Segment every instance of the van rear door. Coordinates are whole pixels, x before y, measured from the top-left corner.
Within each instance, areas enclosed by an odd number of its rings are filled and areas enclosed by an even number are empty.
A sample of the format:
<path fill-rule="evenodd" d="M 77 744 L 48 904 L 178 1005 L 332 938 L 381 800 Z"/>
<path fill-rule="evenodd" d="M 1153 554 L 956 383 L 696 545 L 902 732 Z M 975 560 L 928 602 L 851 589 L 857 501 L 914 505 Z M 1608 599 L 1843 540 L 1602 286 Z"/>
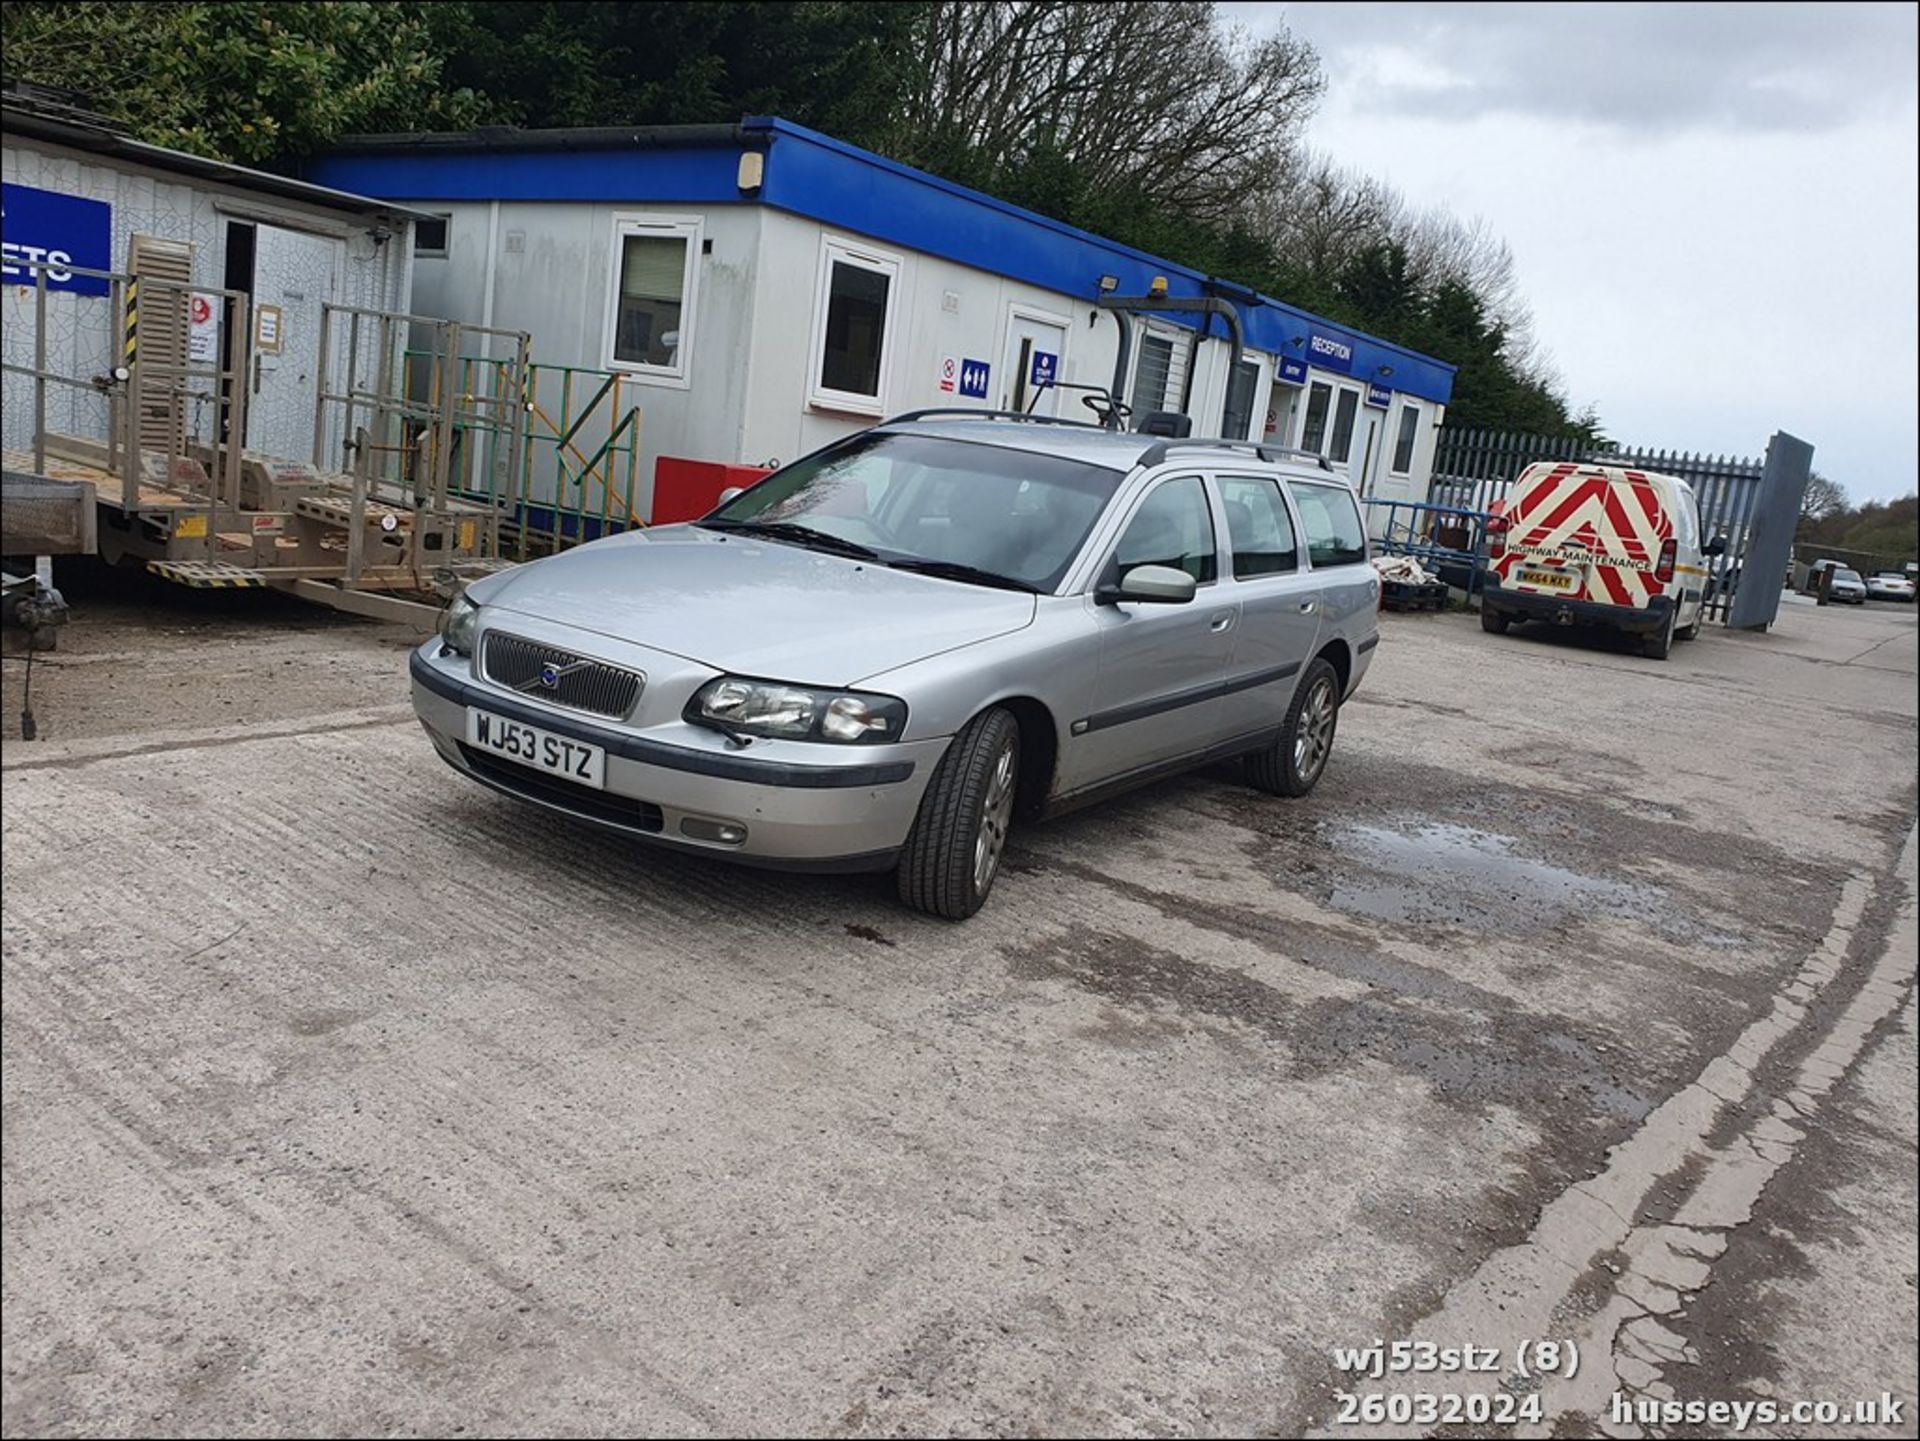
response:
<path fill-rule="evenodd" d="M 1644 610 L 1652 596 L 1665 593 L 1666 584 L 1655 576 L 1664 550 L 1673 539 L 1673 520 L 1662 484 L 1645 472 L 1567 463 L 1544 463 L 1528 468 L 1508 505 L 1505 553 L 1495 561 L 1504 588 Z"/>

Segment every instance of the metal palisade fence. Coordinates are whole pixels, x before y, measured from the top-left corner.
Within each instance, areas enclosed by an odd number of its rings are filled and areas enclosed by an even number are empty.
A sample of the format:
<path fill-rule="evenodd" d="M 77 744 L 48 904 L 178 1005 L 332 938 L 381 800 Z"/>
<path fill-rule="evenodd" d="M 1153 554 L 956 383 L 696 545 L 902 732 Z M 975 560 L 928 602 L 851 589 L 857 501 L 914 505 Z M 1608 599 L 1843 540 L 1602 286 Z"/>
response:
<path fill-rule="evenodd" d="M 1692 486 L 1699 505 L 1704 539 L 1723 535 L 1728 543 L 1725 555 L 1714 562 L 1715 584 L 1710 588 L 1707 615 L 1724 620 L 1743 569 L 1762 489 L 1763 459 L 1704 455 L 1607 444 L 1597 446 L 1577 436 L 1554 436 L 1442 427 L 1429 499 L 1432 504 L 1484 512 L 1505 498 L 1522 469 L 1536 461 L 1587 460 L 1660 472 L 1684 479 Z M 1775 575 L 1770 581 L 1777 589 L 1781 578 Z"/>

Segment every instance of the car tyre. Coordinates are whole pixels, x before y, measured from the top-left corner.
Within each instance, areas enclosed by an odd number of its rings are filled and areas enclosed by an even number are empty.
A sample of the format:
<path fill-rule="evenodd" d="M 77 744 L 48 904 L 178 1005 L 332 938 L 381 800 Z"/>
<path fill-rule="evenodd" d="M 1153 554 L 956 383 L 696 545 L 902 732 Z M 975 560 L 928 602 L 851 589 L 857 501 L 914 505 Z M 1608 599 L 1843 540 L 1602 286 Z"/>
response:
<path fill-rule="evenodd" d="M 1644 636 L 1642 642 L 1643 652 L 1647 657 L 1664 660 L 1668 658 L 1676 636 L 1677 606 L 1668 611 L 1665 622 L 1658 631 Z"/>
<path fill-rule="evenodd" d="M 996 877 L 1012 817 L 1019 779 L 1019 725 L 1012 713 L 996 706 L 975 717 L 958 733 L 937 766 L 900 856 L 895 879 L 900 900 L 914 909 L 957 921 L 972 916 L 983 904 Z"/>
<path fill-rule="evenodd" d="M 1509 616 L 1483 605 L 1480 614 L 1481 624 L 1484 631 L 1493 634 L 1505 634 L 1510 624 Z"/>
<path fill-rule="evenodd" d="M 1335 668 L 1323 658 L 1315 658 L 1305 669 L 1274 744 L 1245 758 L 1248 784 L 1259 790 L 1274 795 L 1297 797 L 1308 795 L 1323 773 L 1334 743 L 1340 703 L 1340 681 Z"/>
<path fill-rule="evenodd" d="M 1682 641 L 1694 641 L 1699 637 L 1705 607 L 1703 603 L 1700 609 L 1696 611 L 1695 618 L 1690 624 L 1675 631 L 1675 639 Z"/>

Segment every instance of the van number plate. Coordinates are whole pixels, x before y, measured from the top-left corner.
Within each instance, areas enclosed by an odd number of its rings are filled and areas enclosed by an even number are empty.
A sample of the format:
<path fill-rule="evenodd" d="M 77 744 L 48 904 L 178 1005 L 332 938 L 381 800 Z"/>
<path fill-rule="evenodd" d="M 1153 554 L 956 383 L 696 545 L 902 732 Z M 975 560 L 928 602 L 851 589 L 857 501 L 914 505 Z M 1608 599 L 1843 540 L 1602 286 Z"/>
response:
<path fill-rule="evenodd" d="M 605 749 L 471 707 L 467 711 L 467 744 L 505 759 L 596 789 L 605 789 Z"/>
<path fill-rule="evenodd" d="M 1575 576 L 1569 572 L 1532 569 L 1522 569 L 1518 578 L 1521 583 L 1548 589 L 1563 590 L 1572 590 L 1575 585 Z"/>

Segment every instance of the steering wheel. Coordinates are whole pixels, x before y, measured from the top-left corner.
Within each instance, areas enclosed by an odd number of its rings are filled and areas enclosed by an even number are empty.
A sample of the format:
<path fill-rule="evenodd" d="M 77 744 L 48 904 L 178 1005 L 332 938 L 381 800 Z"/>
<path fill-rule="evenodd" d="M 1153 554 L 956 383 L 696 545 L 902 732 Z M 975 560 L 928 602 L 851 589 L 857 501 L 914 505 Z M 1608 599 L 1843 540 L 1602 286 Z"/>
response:
<path fill-rule="evenodd" d="M 1123 423 L 1132 417 L 1132 408 L 1125 403 L 1103 394 L 1091 394 L 1082 397 L 1082 404 L 1094 412 L 1103 424 L 1115 419 Z"/>

